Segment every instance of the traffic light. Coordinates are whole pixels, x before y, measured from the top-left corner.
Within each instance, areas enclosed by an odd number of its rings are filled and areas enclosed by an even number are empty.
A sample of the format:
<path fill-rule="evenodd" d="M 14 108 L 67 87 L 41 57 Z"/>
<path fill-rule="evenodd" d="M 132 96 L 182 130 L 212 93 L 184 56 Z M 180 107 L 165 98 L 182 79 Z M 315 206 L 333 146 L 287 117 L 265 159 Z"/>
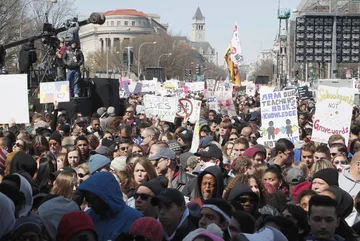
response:
<path fill-rule="evenodd" d="M 295 77 L 298 78 L 299 76 L 299 70 L 296 70 L 295 73 Z"/>
<path fill-rule="evenodd" d="M 188 70 L 186 68 L 184 71 L 184 76 L 187 77 L 188 75 Z"/>
<path fill-rule="evenodd" d="M 197 76 L 201 75 L 201 70 L 199 65 L 197 65 L 196 68 L 196 75 L 199 75 Z"/>
<path fill-rule="evenodd" d="M 190 69 L 188 71 L 190 77 L 192 74 L 192 70 Z"/>
<path fill-rule="evenodd" d="M 133 65 L 133 52 L 134 51 L 130 50 L 130 65 Z"/>

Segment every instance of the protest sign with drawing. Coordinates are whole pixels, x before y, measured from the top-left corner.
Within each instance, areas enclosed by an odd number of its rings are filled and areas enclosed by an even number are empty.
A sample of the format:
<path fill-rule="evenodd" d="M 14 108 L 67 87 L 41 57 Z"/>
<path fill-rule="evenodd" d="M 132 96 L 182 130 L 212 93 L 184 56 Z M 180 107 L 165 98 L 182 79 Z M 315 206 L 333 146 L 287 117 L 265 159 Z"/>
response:
<path fill-rule="evenodd" d="M 144 103 L 145 111 L 146 115 L 150 118 L 159 118 L 163 121 L 167 121 L 173 123 L 176 116 L 178 103 L 178 98 L 174 97 L 167 97 L 151 95 L 145 95 L 144 98 Z"/>
<path fill-rule="evenodd" d="M 215 79 L 207 79 L 206 82 L 208 92 L 215 91 L 216 81 Z"/>
<path fill-rule="evenodd" d="M 203 81 L 199 81 L 197 82 L 187 82 L 186 81 L 185 86 L 187 86 L 189 91 L 192 92 L 203 92 L 205 84 L 205 82 Z"/>
<path fill-rule="evenodd" d="M 178 100 L 178 109 L 176 115 L 176 116 L 180 118 L 184 118 L 188 117 L 190 123 L 194 123 L 199 119 L 201 106 L 201 101 L 196 100 L 192 99 L 182 98 Z"/>
<path fill-rule="evenodd" d="M 255 83 L 251 82 L 248 82 L 246 86 L 246 94 L 249 96 L 255 96 L 256 91 L 256 87 Z"/>
<path fill-rule="evenodd" d="M 316 142 L 327 143 L 330 136 L 335 134 L 342 135 L 345 139 L 345 143 L 348 143 L 350 132 L 350 127 L 352 115 L 355 94 L 357 89 L 347 88 L 339 88 L 321 85 L 319 85 L 317 95 L 317 101 L 315 111 L 313 130 L 311 139 Z"/>
<path fill-rule="evenodd" d="M 218 108 L 216 109 L 223 111 L 221 110 L 226 110 L 227 112 L 232 114 L 234 117 L 236 114 L 236 109 L 234 103 L 232 99 L 232 89 L 228 89 L 224 91 L 215 91 L 214 94 L 216 98 Z"/>
<path fill-rule="evenodd" d="M 39 95 L 40 99 L 40 103 L 44 104 L 47 103 L 53 103 L 56 101 L 60 103 L 61 102 L 68 102 L 70 101 L 69 82 L 67 81 L 58 81 L 56 82 L 46 82 L 40 83 L 40 93 Z"/>
<path fill-rule="evenodd" d="M 264 145 L 271 147 L 275 147 L 276 141 L 282 138 L 288 139 L 294 143 L 299 142 L 298 119 L 297 114 L 296 89 L 292 90 L 269 93 L 260 93 L 261 115 L 262 126 L 261 129 L 261 133 L 264 138 Z"/>

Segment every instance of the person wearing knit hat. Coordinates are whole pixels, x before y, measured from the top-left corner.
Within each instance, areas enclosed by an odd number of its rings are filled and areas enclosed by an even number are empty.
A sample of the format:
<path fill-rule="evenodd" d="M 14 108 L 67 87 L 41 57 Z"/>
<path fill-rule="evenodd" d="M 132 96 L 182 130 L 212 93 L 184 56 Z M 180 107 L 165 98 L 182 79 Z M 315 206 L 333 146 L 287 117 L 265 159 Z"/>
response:
<path fill-rule="evenodd" d="M 92 220 L 85 212 L 79 211 L 75 211 L 66 214 L 62 217 L 59 223 L 57 230 L 56 241 L 65 241 L 80 240 L 79 236 L 85 237 L 87 238 L 83 240 L 92 241 L 96 241 L 98 240 L 96 231 Z"/>
<path fill-rule="evenodd" d="M 180 143 L 175 140 L 169 140 L 167 143 L 170 149 L 178 156 L 182 153 L 182 149 Z"/>
<path fill-rule="evenodd" d="M 61 124 L 58 130 L 59 134 L 63 137 L 68 137 L 70 134 L 71 129 L 70 125 L 66 124 L 62 124 L 62 126 Z"/>
<path fill-rule="evenodd" d="M 140 212 L 146 217 L 150 217 L 157 218 L 157 208 L 151 205 L 151 201 L 152 197 L 160 195 L 160 193 L 166 189 L 168 184 L 168 179 L 164 176 L 160 176 L 156 178 L 144 183 L 139 186 L 134 195 L 135 203 L 135 208 Z"/>
<path fill-rule="evenodd" d="M 61 148 L 61 138 L 62 138 L 61 134 L 56 131 L 50 135 L 49 142 L 49 150 L 56 158 L 60 152 Z"/>
<path fill-rule="evenodd" d="M 64 137 L 61 144 L 63 146 L 61 147 L 66 147 L 72 145 L 74 145 L 74 138 L 72 137 Z"/>
<path fill-rule="evenodd" d="M 91 175 L 98 171 L 110 171 L 110 166 L 111 162 L 110 159 L 102 155 L 98 154 L 93 154 L 95 155 L 91 155 L 89 161 L 89 171 Z"/>
<path fill-rule="evenodd" d="M 10 164 L 10 170 L 9 174 L 13 174 L 22 171 L 26 171 L 31 177 L 35 177 L 34 176 L 37 171 L 37 164 L 33 157 L 29 154 L 23 151 L 18 151 L 13 157 L 13 158 Z"/>
<path fill-rule="evenodd" d="M 41 220 L 35 215 L 31 217 L 25 216 L 21 217 L 17 220 L 12 232 L 12 236 L 11 240 L 42 240 L 42 225 Z"/>
<path fill-rule="evenodd" d="M 222 199 L 218 198 L 210 198 L 212 199 L 204 200 L 200 213 L 199 227 L 202 228 L 206 229 L 209 224 L 213 223 L 220 227 L 221 229 L 224 233 L 224 238 L 226 239 L 229 237 L 228 228 L 230 220 L 232 216 L 232 206 L 226 201 Z"/>
<path fill-rule="evenodd" d="M 312 182 L 312 187 L 310 188 L 318 193 L 320 193 L 322 192 L 331 186 L 339 186 L 338 181 L 338 175 L 339 177 L 338 171 L 334 168 L 326 168 L 318 171 L 314 174 Z"/>
<path fill-rule="evenodd" d="M 251 158 L 252 161 L 254 165 L 256 164 L 260 164 L 264 163 L 265 158 L 265 154 L 259 149 L 254 147 L 249 147 L 251 148 L 246 149 L 244 153 L 243 152 L 243 156 L 247 156 L 247 157 Z"/>
<path fill-rule="evenodd" d="M 155 219 L 150 217 L 143 217 L 136 220 L 131 227 L 130 230 L 129 234 L 136 236 L 136 237 L 141 236 L 150 241 L 162 241 L 163 236 L 161 224 Z"/>
<path fill-rule="evenodd" d="M 338 171 L 334 168 L 325 168 L 316 172 L 313 176 L 311 180 L 312 182 L 312 190 L 317 191 L 315 192 L 320 193 L 326 189 L 330 186 L 339 186 L 338 181 Z"/>

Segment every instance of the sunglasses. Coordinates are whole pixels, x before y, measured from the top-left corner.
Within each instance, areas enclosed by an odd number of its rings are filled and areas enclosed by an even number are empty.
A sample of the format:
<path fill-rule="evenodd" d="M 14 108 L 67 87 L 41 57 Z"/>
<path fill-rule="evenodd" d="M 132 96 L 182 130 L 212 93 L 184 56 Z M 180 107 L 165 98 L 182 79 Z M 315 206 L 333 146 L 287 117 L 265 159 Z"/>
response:
<path fill-rule="evenodd" d="M 257 200 L 253 198 L 252 198 L 241 197 L 237 199 L 240 203 L 244 203 L 248 202 L 253 203 Z"/>
<path fill-rule="evenodd" d="M 78 173 L 78 175 L 80 178 L 84 178 L 85 176 L 89 175 L 89 172 L 88 172 L 84 174 L 82 173 Z"/>
<path fill-rule="evenodd" d="M 336 165 L 339 165 L 340 162 L 342 165 L 346 165 L 347 163 L 348 162 L 344 160 L 338 161 L 339 160 L 332 162 Z"/>
<path fill-rule="evenodd" d="M 336 156 L 338 154 L 336 153 L 331 153 L 331 156 Z"/>
<path fill-rule="evenodd" d="M 120 149 L 121 151 L 125 151 L 129 149 L 129 147 L 121 147 Z"/>
<path fill-rule="evenodd" d="M 139 115 L 143 116 L 147 115 L 145 113 L 140 113 Z"/>
<path fill-rule="evenodd" d="M 56 142 L 53 142 L 49 143 L 49 146 L 57 146 L 59 144 Z"/>
<path fill-rule="evenodd" d="M 153 196 L 150 195 L 141 193 L 135 193 L 134 196 L 135 201 L 139 196 L 141 198 L 139 199 L 146 201 Z"/>
<path fill-rule="evenodd" d="M 230 138 L 229 141 L 234 141 L 238 138 Z"/>
<path fill-rule="evenodd" d="M 14 146 L 21 147 L 22 147 L 24 146 L 19 143 L 14 143 Z"/>

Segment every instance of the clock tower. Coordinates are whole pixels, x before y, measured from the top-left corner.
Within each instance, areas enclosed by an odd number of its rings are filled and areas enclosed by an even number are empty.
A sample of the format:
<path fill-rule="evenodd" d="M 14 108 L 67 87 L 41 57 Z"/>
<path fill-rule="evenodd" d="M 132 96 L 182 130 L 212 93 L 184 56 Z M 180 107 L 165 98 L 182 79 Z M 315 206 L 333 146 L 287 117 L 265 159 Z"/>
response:
<path fill-rule="evenodd" d="M 205 17 L 203 16 L 201 11 L 199 7 L 198 7 L 195 14 L 192 19 L 192 41 L 195 42 L 205 42 Z"/>

